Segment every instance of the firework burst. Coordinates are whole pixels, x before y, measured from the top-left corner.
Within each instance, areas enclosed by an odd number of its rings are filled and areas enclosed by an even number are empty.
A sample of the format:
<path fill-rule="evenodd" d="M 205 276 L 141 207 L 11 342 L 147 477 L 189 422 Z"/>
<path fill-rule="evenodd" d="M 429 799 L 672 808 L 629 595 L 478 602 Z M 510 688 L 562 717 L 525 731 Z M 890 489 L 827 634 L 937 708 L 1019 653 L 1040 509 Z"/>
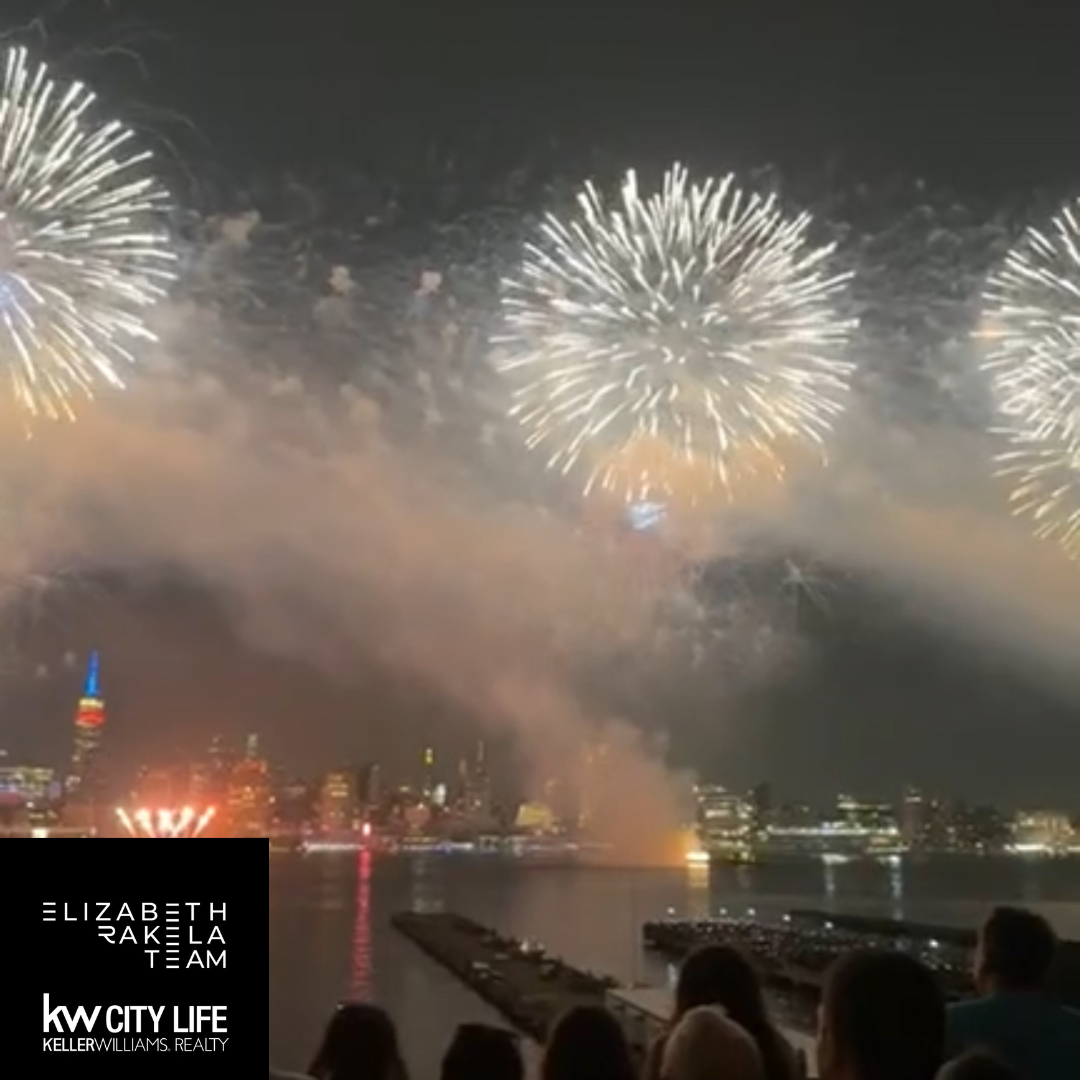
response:
<path fill-rule="evenodd" d="M 504 328 L 496 339 L 498 369 L 514 381 L 513 413 L 526 429 L 528 446 L 548 453 L 548 467 L 567 474 L 583 466 L 585 492 L 601 487 L 631 500 L 665 499 L 714 486 L 729 490 L 739 472 L 782 471 L 781 445 L 792 442 L 821 448 L 847 397 L 852 366 L 844 357 L 853 324 L 839 312 L 850 275 L 828 270 L 832 247 L 812 247 L 808 239 L 811 216 L 786 217 L 774 198 L 747 193 L 731 177 L 691 185 L 686 170 L 677 165 L 666 174 L 659 192 L 643 197 L 634 171 L 626 175 L 617 204 L 610 207 L 590 182 L 578 196 L 577 216 L 565 221 L 548 214 L 516 275 L 503 282 Z"/>
<path fill-rule="evenodd" d="M 81 83 L 61 84 L 53 79 L 46 65 L 32 61 L 25 49 L 16 46 L 0 53 L 4 76 L 0 96 L 0 359 L 16 404 L 33 416 L 73 418 L 76 399 L 92 397 L 97 385 L 124 386 L 121 371 L 136 359 L 133 349 L 140 342 L 154 339 L 144 322 L 147 309 L 162 297 L 174 274 L 174 257 L 159 219 L 167 198 L 150 170 L 151 155 L 134 147 L 134 133 L 118 122 L 94 120 L 95 95 Z"/>
<path fill-rule="evenodd" d="M 132 838 L 200 838 L 217 812 L 212 806 L 199 813 L 190 807 L 180 809 L 168 808 L 155 811 L 143 808 L 129 812 L 123 808 L 117 808 L 117 816 L 125 829 Z"/>
<path fill-rule="evenodd" d="M 1080 298 L 1080 205 L 1079 201 L 1063 208 L 1044 232 L 1030 227 L 988 281 L 984 291 L 984 316 L 977 335 L 988 347 L 982 366 L 989 376 L 999 412 L 998 431 L 1009 443 L 997 456 L 997 472 L 1013 485 L 1011 496 L 1015 514 L 1033 519 L 1038 536 L 1059 541 L 1072 558 L 1080 556 Z"/>

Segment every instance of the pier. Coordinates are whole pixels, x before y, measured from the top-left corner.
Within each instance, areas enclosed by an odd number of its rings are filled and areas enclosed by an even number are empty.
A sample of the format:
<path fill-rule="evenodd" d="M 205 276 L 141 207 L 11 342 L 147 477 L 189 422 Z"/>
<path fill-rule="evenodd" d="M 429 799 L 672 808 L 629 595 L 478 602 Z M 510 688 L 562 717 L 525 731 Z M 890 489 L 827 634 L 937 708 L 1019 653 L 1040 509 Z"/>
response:
<path fill-rule="evenodd" d="M 541 1043 L 560 1014 L 578 1004 L 604 1005 L 608 991 L 616 987 L 617 981 L 576 969 L 536 946 L 508 938 L 463 916 L 451 913 L 424 914 L 408 912 L 392 916 L 393 927 L 501 1014 L 511 1026 Z"/>
<path fill-rule="evenodd" d="M 898 949 L 915 956 L 939 975 L 944 993 L 953 1001 L 974 994 L 970 965 L 977 932 L 966 928 L 856 915 L 840 915 L 817 910 L 793 910 L 778 925 L 747 919 L 666 920 L 646 923 L 642 928 L 645 947 L 676 963 L 697 947 L 711 943 L 730 944 L 740 949 L 753 962 L 764 985 L 777 999 L 795 1004 L 795 1027 L 806 1027 L 805 1016 L 812 1016 L 829 965 L 841 954 L 856 949 Z M 1080 1002 L 1080 943 L 1062 940 L 1056 965 L 1050 980 L 1050 990 L 1075 1008 Z"/>
<path fill-rule="evenodd" d="M 823 982 L 823 969 L 769 955 L 754 948 L 754 942 L 741 932 L 743 925 L 733 920 L 711 920 L 700 922 L 662 921 L 645 923 L 642 932 L 644 946 L 671 961 L 679 962 L 702 945 L 713 943 L 735 944 L 752 961 L 763 984 L 775 994 L 795 997 L 810 1017 L 818 1002 Z"/>
<path fill-rule="evenodd" d="M 884 940 L 897 940 L 904 939 L 918 941 L 937 940 L 958 948 L 971 950 L 975 948 L 977 934 L 974 929 L 948 925 L 923 923 L 873 916 L 832 913 L 818 909 L 794 909 L 789 914 L 792 926 L 833 927 L 840 930 L 869 935 Z"/>
<path fill-rule="evenodd" d="M 866 928 L 839 928 L 830 920 L 796 922 L 793 912 L 781 923 L 760 922 L 756 920 L 722 918 L 693 921 L 668 920 L 644 924 L 643 936 L 646 947 L 675 962 L 708 943 L 732 946 L 742 952 L 753 965 L 781 1017 L 800 1030 L 811 1030 L 826 975 L 833 962 L 847 952 L 869 949 L 899 950 L 913 956 L 935 973 L 948 1000 L 957 1000 L 972 994 L 970 956 L 966 949 L 935 939 L 906 938 L 899 935 L 883 937 Z"/>
<path fill-rule="evenodd" d="M 796 909 L 789 914 L 794 926 L 827 927 L 869 935 L 894 944 L 905 941 L 924 942 L 937 942 L 970 955 L 975 949 L 977 938 L 976 929 L 868 916 L 835 914 L 815 909 Z M 1056 964 L 1050 979 L 1050 990 L 1074 1008 L 1080 1008 L 1080 941 L 1060 940 Z"/>
<path fill-rule="evenodd" d="M 623 988 L 613 979 L 577 969 L 532 944 L 508 938 L 461 915 L 451 913 L 423 914 L 409 912 L 396 914 L 391 921 L 393 927 L 497 1011 L 511 1026 L 542 1044 L 555 1021 L 568 1008 L 580 1004 L 605 1006 L 619 1019 L 636 1056 L 641 1060 L 649 1044 L 667 1025 L 672 1005 L 671 992 L 665 988 Z M 811 1076 L 816 1075 L 813 1041 L 793 1028 L 784 1025 L 783 1032 L 796 1050 L 804 1056 Z"/>

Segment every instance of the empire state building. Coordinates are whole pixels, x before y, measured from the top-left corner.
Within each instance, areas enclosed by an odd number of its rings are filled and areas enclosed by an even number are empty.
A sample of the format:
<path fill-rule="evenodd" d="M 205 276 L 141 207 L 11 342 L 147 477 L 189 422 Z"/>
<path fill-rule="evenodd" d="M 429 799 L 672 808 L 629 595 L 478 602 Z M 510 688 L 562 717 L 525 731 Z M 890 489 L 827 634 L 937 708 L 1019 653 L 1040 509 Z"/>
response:
<path fill-rule="evenodd" d="M 100 771 L 99 755 L 105 722 L 105 709 L 100 687 L 99 654 L 95 651 L 90 657 L 85 681 L 75 715 L 73 750 L 66 786 L 69 803 L 76 802 L 90 808 L 99 795 Z"/>

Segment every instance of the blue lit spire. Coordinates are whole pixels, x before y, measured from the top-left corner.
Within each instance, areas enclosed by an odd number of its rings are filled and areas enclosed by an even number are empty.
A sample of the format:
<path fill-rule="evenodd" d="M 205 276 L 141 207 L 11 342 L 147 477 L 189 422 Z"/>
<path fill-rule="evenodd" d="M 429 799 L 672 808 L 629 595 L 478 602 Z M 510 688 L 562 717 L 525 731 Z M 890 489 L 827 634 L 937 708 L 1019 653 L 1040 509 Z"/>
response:
<path fill-rule="evenodd" d="M 95 651 L 90 654 L 88 667 L 82 695 L 83 699 L 101 700 L 99 668 L 99 653 Z"/>

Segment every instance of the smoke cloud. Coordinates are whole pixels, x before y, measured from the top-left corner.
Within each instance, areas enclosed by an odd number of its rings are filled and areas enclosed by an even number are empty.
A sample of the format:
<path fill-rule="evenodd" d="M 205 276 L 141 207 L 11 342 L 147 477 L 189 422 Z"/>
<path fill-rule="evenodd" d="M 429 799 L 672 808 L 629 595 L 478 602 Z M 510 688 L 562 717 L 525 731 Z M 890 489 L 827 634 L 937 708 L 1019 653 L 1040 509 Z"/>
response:
<path fill-rule="evenodd" d="M 672 858 L 671 839 L 685 811 L 673 779 L 628 726 L 578 690 L 578 675 L 612 655 L 648 648 L 651 633 L 649 604 L 633 580 L 635 567 L 605 541 L 540 508 L 491 495 L 480 483 L 421 448 L 392 444 L 381 432 L 379 407 L 351 389 L 321 399 L 295 378 L 273 379 L 233 366 L 227 382 L 211 375 L 173 375 L 180 365 L 164 362 L 158 375 L 85 410 L 77 424 L 36 429 L 28 441 L 18 417 L 6 417 L 3 432 L 8 519 L 0 543 L 0 564 L 10 578 L 47 573 L 59 566 L 104 564 L 117 569 L 179 568 L 222 599 L 238 631 L 255 649 L 313 664 L 331 676 L 345 676 L 362 658 L 425 688 L 493 732 L 512 732 L 536 786 L 554 774 L 570 785 L 581 782 L 575 766 L 587 743 L 604 743 L 608 756 L 596 823 L 603 838 L 635 842 L 620 853 L 633 861 Z M 186 345 L 198 325 L 188 321 Z"/>

